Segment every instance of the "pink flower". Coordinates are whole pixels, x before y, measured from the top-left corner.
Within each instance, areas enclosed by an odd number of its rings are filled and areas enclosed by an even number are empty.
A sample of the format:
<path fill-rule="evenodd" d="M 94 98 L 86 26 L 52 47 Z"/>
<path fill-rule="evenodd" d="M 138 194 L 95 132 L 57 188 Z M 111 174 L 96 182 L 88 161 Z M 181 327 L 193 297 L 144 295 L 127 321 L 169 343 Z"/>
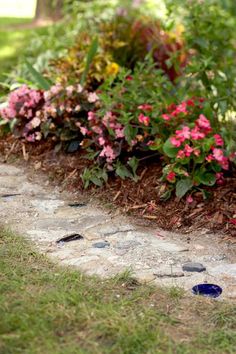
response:
<path fill-rule="evenodd" d="M 216 161 L 221 162 L 223 161 L 224 155 L 222 150 L 218 148 L 214 148 L 213 151 L 213 157 L 214 157 Z"/>
<path fill-rule="evenodd" d="M 80 93 L 83 91 L 83 87 L 79 84 L 77 86 L 77 92 Z"/>
<path fill-rule="evenodd" d="M 50 92 L 54 95 L 58 95 L 63 89 L 62 85 L 58 83 L 58 84 L 55 85 L 50 88 Z"/>
<path fill-rule="evenodd" d="M 200 114 L 199 118 L 196 121 L 197 125 L 201 128 L 207 132 L 211 131 L 211 127 L 210 122 L 203 114 Z"/>
<path fill-rule="evenodd" d="M 175 107 L 174 111 L 170 114 L 173 116 L 175 116 L 181 113 L 187 114 L 188 112 L 186 108 L 187 106 L 186 102 L 182 102 L 182 103 L 176 106 Z"/>
<path fill-rule="evenodd" d="M 181 141 L 177 139 L 175 138 L 177 137 L 171 137 L 170 140 L 171 144 L 175 147 L 180 147 L 181 145 Z"/>
<path fill-rule="evenodd" d="M 189 197 L 188 195 L 186 199 L 187 203 L 191 204 L 193 201 L 193 199 L 191 195 L 189 195 Z"/>
<path fill-rule="evenodd" d="M 92 92 L 91 91 L 88 95 L 88 102 L 92 103 L 96 102 L 99 98 L 96 93 Z"/>
<path fill-rule="evenodd" d="M 225 170 L 228 170 L 229 168 L 229 162 L 228 158 L 224 156 L 221 162 L 220 163 L 221 167 Z"/>
<path fill-rule="evenodd" d="M 74 91 L 74 87 L 71 85 L 67 87 L 66 86 L 66 91 L 68 96 L 71 96 Z"/>
<path fill-rule="evenodd" d="M 93 131 L 94 132 L 100 135 L 101 133 L 102 135 L 103 130 L 102 132 L 102 128 L 97 125 L 92 126 L 91 128 Z"/>
<path fill-rule="evenodd" d="M 186 102 L 183 102 L 179 105 L 177 105 L 176 110 L 177 113 L 188 113 L 186 109 L 187 105 Z"/>
<path fill-rule="evenodd" d="M 94 112 L 90 111 L 88 113 L 88 120 L 91 121 L 96 119 L 96 116 Z"/>
<path fill-rule="evenodd" d="M 193 154 L 198 157 L 200 154 L 200 150 L 198 149 L 194 149 Z"/>
<path fill-rule="evenodd" d="M 86 135 L 88 133 L 88 129 L 85 127 L 80 127 L 80 130 L 83 135 Z"/>
<path fill-rule="evenodd" d="M 37 127 L 41 124 L 41 120 L 37 117 L 34 117 L 29 123 L 31 124 L 32 128 L 36 128 Z"/>
<path fill-rule="evenodd" d="M 139 122 L 145 125 L 146 126 L 148 126 L 150 122 L 150 118 L 149 117 L 142 114 L 142 113 L 140 114 L 139 114 L 138 118 Z"/>
<path fill-rule="evenodd" d="M 124 133 L 124 128 L 120 128 L 122 129 L 119 128 L 117 129 L 115 129 L 116 138 L 123 138 L 125 136 Z"/>
<path fill-rule="evenodd" d="M 216 134 L 214 136 L 215 142 L 217 146 L 223 146 L 224 144 L 224 142 L 221 136 L 222 135 Z"/>
<path fill-rule="evenodd" d="M 225 183 L 224 176 L 222 172 L 218 172 L 220 173 L 216 173 L 216 181 L 217 185 L 223 185 Z"/>
<path fill-rule="evenodd" d="M 153 108 L 152 105 L 148 104 L 143 104 L 141 105 L 140 106 L 139 104 L 138 109 L 146 111 L 152 111 Z"/>
<path fill-rule="evenodd" d="M 103 146 L 104 144 L 105 146 L 105 139 L 103 137 L 99 137 L 98 139 L 99 145 Z"/>
<path fill-rule="evenodd" d="M 205 134 L 199 130 L 198 126 L 195 126 L 191 131 L 191 137 L 193 140 L 197 140 L 202 139 L 205 137 Z"/>
<path fill-rule="evenodd" d="M 105 145 L 107 146 L 104 146 L 102 151 L 101 152 L 99 156 L 102 157 L 106 157 L 106 161 L 110 163 L 111 162 L 116 158 L 115 152 L 114 151 L 110 145 Z"/>
<path fill-rule="evenodd" d="M 168 121 L 172 118 L 167 114 L 162 114 L 162 118 L 167 121 Z"/>
<path fill-rule="evenodd" d="M 189 157 L 193 151 L 193 149 L 194 148 L 190 147 L 187 143 L 184 148 L 184 150 L 186 157 Z"/>
<path fill-rule="evenodd" d="M 179 150 L 176 157 L 181 159 L 185 158 L 185 154 L 184 150 Z"/>
<path fill-rule="evenodd" d="M 213 155 L 211 154 L 209 154 L 206 158 L 207 163 L 208 162 L 212 162 L 214 159 Z"/>
<path fill-rule="evenodd" d="M 184 126 L 181 130 L 176 130 L 175 134 L 176 133 L 177 140 L 178 139 L 182 142 L 186 140 L 186 139 L 190 139 L 190 128 L 188 126 Z"/>
<path fill-rule="evenodd" d="M 229 166 L 229 161 L 227 157 L 225 156 L 224 155 L 222 150 L 217 148 L 214 148 L 213 151 L 213 156 L 216 161 L 220 164 L 223 169 L 228 170 Z"/>
<path fill-rule="evenodd" d="M 166 177 L 167 180 L 172 183 L 175 181 L 175 176 L 176 176 L 175 172 L 172 171 L 168 173 Z"/>

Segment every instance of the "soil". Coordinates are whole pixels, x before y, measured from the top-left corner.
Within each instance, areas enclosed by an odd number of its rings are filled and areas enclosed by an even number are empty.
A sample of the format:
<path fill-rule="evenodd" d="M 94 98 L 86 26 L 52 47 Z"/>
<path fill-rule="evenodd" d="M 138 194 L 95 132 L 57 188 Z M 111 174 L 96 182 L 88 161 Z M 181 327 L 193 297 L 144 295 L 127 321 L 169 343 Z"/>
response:
<path fill-rule="evenodd" d="M 80 191 L 85 197 L 87 196 L 102 200 L 104 204 L 113 208 L 116 207 L 124 213 L 130 215 L 135 216 L 137 222 L 147 224 L 154 224 L 166 230 L 177 231 L 186 234 L 199 229 L 205 229 L 206 233 L 221 233 L 223 237 L 229 242 L 236 243 L 236 175 L 235 171 L 225 179 L 225 183 L 222 185 L 205 189 L 210 193 L 208 199 L 204 200 L 201 192 L 195 192 L 193 195 L 193 202 L 189 204 L 184 198 L 180 200 L 173 195 L 168 201 L 162 201 L 160 197 L 163 191 L 163 184 L 160 180 L 161 174 L 161 161 L 148 159 L 143 161 L 138 170 L 138 174 L 141 179 L 136 183 L 130 179 L 122 180 L 113 176 L 110 177 L 108 182 L 104 187 L 100 188 L 93 186 L 84 191 L 80 175 L 85 167 L 91 164 L 80 151 L 69 155 L 63 152 L 55 153 L 53 142 L 38 143 L 37 145 L 24 144 L 20 141 L 17 141 L 11 137 L 0 139 L 0 153 L 5 157 L 5 162 L 11 162 L 20 157 L 17 161 L 22 164 L 22 160 L 31 165 L 34 172 L 41 171 L 47 174 L 52 183 L 60 183 L 62 188 L 71 192 L 76 191 Z"/>

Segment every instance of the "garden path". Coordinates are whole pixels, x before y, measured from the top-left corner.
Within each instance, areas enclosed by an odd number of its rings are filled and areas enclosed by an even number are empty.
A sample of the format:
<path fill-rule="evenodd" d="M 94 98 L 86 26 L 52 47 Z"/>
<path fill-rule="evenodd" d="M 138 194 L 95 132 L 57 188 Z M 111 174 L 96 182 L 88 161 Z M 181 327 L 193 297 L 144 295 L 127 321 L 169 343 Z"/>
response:
<path fill-rule="evenodd" d="M 25 235 L 34 242 L 38 249 L 62 264 L 75 266 L 89 275 L 95 274 L 102 277 L 113 276 L 126 270 L 130 270 L 139 281 L 163 285 L 182 287 L 191 294 L 191 287 L 202 282 L 216 283 L 223 288 L 222 298 L 229 298 L 236 301 L 236 246 L 222 241 L 220 235 L 209 234 L 206 229 L 187 235 L 183 235 L 162 230 L 157 227 L 151 227 L 139 226 L 135 220 L 123 216 L 112 210 L 107 210 L 98 205 L 92 200 L 86 203 L 82 200 L 82 196 L 78 194 L 71 194 L 57 187 L 52 187 L 46 177 L 39 174 L 34 175 L 24 168 L 6 164 L 0 164 L 0 223 L 21 235 Z M 207 270 L 200 272 L 191 272 L 183 271 L 182 266 L 187 262 L 200 262 Z M 57 242 L 60 238 L 76 233 L 79 239 L 68 242 Z"/>

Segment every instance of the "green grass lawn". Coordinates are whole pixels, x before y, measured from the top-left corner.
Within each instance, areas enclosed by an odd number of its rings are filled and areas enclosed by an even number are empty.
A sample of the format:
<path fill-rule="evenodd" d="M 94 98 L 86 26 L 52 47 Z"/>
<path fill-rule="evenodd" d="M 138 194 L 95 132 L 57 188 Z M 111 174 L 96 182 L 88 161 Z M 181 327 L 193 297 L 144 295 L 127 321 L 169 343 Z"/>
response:
<path fill-rule="evenodd" d="M 45 28 L 40 28 L 24 29 L 24 26 L 22 29 L 18 26 L 22 25 L 27 24 L 33 20 L 28 19 L 10 18 L 0 18 L 0 82 L 4 80 L 9 72 L 13 70 L 18 61 L 19 57 L 24 54 L 24 50 L 30 41 L 32 37 L 35 33 L 41 34 L 45 33 Z M 13 26 L 18 25 L 15 27 Z"/>
<path fill-rule="evenodd" d="M 236 306 L 202 298 L 185 296 L 183 292 L 175 288 L 164 290 L 145 285 L 138 285 L 127 273 L 113 279 L 102 281 L 96 278 L 84 276 L 74 269 L 60 267 L 52 263 L 45 257 L 37 253 L 29 243 L 9 232 L 1 231 L 0 238 L 0 354 L 14 354 L 18 353 L 31 354 L 41 353 L 48 354 L 113 353 L 142 354 L 175 353 L 183 354 L 204 353 L 235 353 L 236 345 Z"/>

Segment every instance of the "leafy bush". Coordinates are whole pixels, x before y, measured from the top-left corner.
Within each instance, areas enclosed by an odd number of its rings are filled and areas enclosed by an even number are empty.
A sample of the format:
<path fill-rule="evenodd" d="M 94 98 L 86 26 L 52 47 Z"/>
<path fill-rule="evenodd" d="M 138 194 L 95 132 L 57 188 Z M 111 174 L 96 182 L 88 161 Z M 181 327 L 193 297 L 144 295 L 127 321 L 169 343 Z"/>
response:
<path fill-rule="evenodd" d="M 118 8 L 112 19 L 95 21 L 89 32 L 81 25 L 75 44 L 63 53 L 63 57 L 52 61 L 45 73 L 55 84 L 45 91 L 48 83 L 27 63 L 28 71 L 43 84 L 36 89 L 24 85 L 10 94 L 7 106 L 1 110 L 2 125 L 10 124 L 13 133 L 29 142 L 50 138 L 57 142 L 59 148 L 63 143 L 70 152 L 81 148 L 86 151 L 86 157 L 94 162 L 91 168 L 86 168 L 81 176 L 86 187 L 91 183 L 101 186 L 108 178 L 109 174 L 138 181 L 137 168 L 143 159 L 153 158 L 161 164 L 163 172 L 162 180 L 165 186 L 164 198 L 168 198 L 174 189 L 179 199 L 195 188 L 204 192 L 203 186 L 210 187 L 224 182 L 224 173 L 229 170 L 236 159 L 236 129 L 235 121 L 236 83 L 235 46 L 236 40 L 234 28 L 235 22 L 229 11 L 221 6 L 221 2 L 215 0 L 203 1 L 176 1 L 168 0 L 168 16 L 165 23 L 151 16 L 145 16 L 136 8 L 131 9 Z M 76 8 L 83 5 L 68 1 Z M 73 13 L 73 18 L 82 15 Z M 95 0 L 87 6 L 96 4 Z M 88 24 L 91 18 L 88 13 Z"/>
<path fill-rule="evenodd" d="M 87 86 L 92 89 L 96 88 L 106 79 L 108 74 L 117 74 L 119 67 L 125 67 L 133 70 L 137 62 L 143 61 L 149 52 L 152 56 L 157 68 L 161 68 L 169 77 L 173 81 L 181 74 L 181 70 L 186 64 L 188 55 L 185 50 L 180 28 L 172 32 L 165 31 L 160 21 L 149 17 L 145 17 L 135 18 L 133 13 L 129 16 L 119 15 L 115 15 L 111 21 L 101 22 L 97 28 L 99 44 L 99 49 L 90 68 L 87 79 Z M 84 59 L 93 40 L 94 32 L 90 33 L 81 31 L 76 40 L 76 44 L 69 50 L 67 56 L 58 60 L 53 61 L 51 66 L 55 73 L 54 77 L 64 83 L 80 81 L 85 65 Z"/>
<path fill-rule="evenodd" d="M 87 112 L 94 108 L 98 98 L 95 93 L 84 90 L 81 85 L 64 87 L 60 84 L 56 84 L 47 91 L 32 89 L 24 85 L 12 92 L 9 97 L 7 106 L 0 110 L 0 115 L 5 123 L 11 123 L 12 132 L 16 137 L 23 138 L 29 142 L 39 141 L 42 139 L 51 138 L 55 141 L 69 145 L 69 150 L 73 151 L 77 150 L 83 137 L 80 127 L 82 121 L 86 120 Z"/>

